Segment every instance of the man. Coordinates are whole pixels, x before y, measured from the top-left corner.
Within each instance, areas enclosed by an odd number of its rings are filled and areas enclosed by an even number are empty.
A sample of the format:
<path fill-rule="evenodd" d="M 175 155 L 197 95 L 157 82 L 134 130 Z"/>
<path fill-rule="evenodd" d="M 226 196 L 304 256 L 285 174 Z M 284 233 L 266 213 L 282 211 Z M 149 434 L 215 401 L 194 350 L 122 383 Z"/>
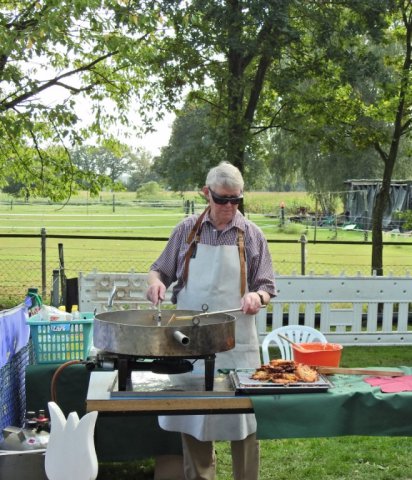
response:
<path fill-rule="evenodd" d="M 202 191 L 209 203 L 207 209 L 200 215 L 192 215 L 181 222 L 174 230 L 164 251 L 151 267 L 148 277 L 147 297 L 155 305 L 164 299 L 167 287 L 176 281 L 172 294 L 172 301 L 177 304 L 177 308 L 200 311 L 203 304 L 207 304 L 210 311 L 215 311 L 241 307 L 242 313 L 236 315 L 236 344 L 233 350 L 217 354 L 215 368 L 257 368 L 260 364 L 259 345 L 254 316 L 275 294 L 273 268 L 266 241 L 260 229 L 237 210 L 243 196 L 244 181 L 239 170 L 228 162 L 223 162 L 209 171 Z M 253 480 L 259 477 L 259 445 L 256 439 L 256 422 L 254 414 L 228 414 L 224 415 L 194 415 L 159 417 L 159 425 L 166 430 L 182 432 L 185 480 L 215 480 L 216 461 L 213 440 L 231 440 L 233 475 L 234 480 Z"/>

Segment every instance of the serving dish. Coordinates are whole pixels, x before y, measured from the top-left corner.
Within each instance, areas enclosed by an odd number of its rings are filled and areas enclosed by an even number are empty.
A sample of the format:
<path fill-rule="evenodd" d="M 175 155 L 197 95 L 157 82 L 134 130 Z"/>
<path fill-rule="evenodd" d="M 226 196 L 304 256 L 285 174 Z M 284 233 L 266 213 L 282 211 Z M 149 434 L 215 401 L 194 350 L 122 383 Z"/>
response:
<path fill-rule="evenodd" d="M 319 374 L 319 379 L 315 382 L 293 382 L 285 384 L 280 384 L 265 381 L 255 380 L 249 377 L 255 372 L 255 369 L 235 369 L 229 374 L 235 392 L 240 395 L 243 394 L 247 395 L 254 394 L 272 394 L 311 393 L 324 392 L 333 387 L 332 383 L 324 374 Z"/>

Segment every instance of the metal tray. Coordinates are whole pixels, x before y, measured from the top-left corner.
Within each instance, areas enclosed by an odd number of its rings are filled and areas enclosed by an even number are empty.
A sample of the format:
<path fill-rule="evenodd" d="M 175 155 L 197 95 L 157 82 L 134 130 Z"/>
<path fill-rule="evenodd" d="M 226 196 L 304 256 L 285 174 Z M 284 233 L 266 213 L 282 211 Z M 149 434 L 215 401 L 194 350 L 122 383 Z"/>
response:
<path fill-rule="evenodd" d="M 234 388 L 237 394 L 243 394 L 247 395 L 252 394 L 280 394 L 303 393 L 309 393 L 324 392 L 333 387 L 333 383 L 325 376 L 319 373 L 319 381 L 311 383 L 303 382 L 298 382 L 286 384 L 278 384 L 251 379 L 250 377 L 255 371 L 255 369 L 237 369 L 230 372 L 230 377 Z"/>

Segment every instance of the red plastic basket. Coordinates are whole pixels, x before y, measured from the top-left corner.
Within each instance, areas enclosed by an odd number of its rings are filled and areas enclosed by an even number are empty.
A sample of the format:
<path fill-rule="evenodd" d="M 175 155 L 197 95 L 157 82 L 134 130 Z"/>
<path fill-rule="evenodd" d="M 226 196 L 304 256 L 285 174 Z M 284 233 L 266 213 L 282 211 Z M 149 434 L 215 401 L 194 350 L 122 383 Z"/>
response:
<path fill-rule="evenodd" d="M 303 343 L 298 344 L 308 352 L 304 352 L 292 345 L 294 359 L 296 362 L 306 364 L 306 365 L 321 366 L 338 367 L 340 363 L 341 355 L 343 347 L 339 344 L 331 343 L 324 343 L 314 342 L 310 343 Z"/>

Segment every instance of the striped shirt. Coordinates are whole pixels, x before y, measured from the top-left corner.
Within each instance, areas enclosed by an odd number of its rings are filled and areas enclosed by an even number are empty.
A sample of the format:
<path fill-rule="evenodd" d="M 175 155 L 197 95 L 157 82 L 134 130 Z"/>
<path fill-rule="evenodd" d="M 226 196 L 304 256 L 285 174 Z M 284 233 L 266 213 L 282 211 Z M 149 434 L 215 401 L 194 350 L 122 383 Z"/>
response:
<path fill-rule="evenodd" d="M 245 250 L 247 266 L 247 283 L 249 291 L 266 291 L 272 298 L 276 294 L 272 262 L 267 243 L 261 230 L 253 223 L 245 218 L 238 210 L 231 222 L 221 231 L 217 231 L 210 220 L 209 213 L 205 214 L 201 227 L 200 243 L 214 246 L 237 245 L 238 229 L 245 233 Z M 185 254 L 190 246 L 186 241 L 199 216 L 193 215 L 186 218 L 175 227 L 163 252 L 150 268 L 160 274 L 161 281 L 168 287 L 173 283 L 177 281 L 173 288 L 172 297 L 172 302 L 176 304 L 178 292 L 183 288 L 183 277 Z"/>

